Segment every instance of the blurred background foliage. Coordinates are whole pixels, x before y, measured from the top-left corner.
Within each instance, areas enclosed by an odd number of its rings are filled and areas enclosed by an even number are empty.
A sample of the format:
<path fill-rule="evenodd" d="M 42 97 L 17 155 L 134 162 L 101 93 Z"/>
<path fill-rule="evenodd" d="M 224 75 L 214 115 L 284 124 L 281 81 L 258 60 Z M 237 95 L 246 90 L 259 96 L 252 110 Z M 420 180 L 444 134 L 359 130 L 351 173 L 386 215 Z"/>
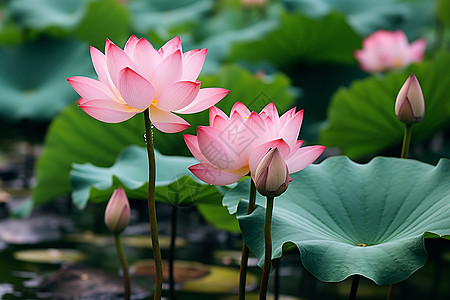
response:
<path fill-rule="evenodd" d="M 143 146 L 143 120 L 138 116 L 120 124 L 105 124 L 90 118 L 75 105 L 78 96 L 65 81 L 68 76 L 80 75 L 96 78 L 89 55 L 89 44 L 103 51 L 106 37 L 122 47 L 131 34 L 147 38 L 157 48 L 176 35 L 181 35 L 184 50 L 208 47 L 208 54 L 200 78 L 203 87 L 222 87 L 232 90 L 218 105 L 228 114 L 232 105 L 239 100 L 257 112 L 273 100 L 281 113 L 293 106 L 305 110 L 305 118 L 300 136 L 308 144 L 324 144 L 328 149 L 323 157 L 342 154 L 363 163 L 378 155 L 399 156 L 403 129 L 394 114 L 395 98 L 403 82 L 412 71 L 417 75 L 425 94 L 426 114 L 423 122 L 414 127 L 412 157 L 432 163 L 449 156 L 450 144 L 446 142 L 450 123 L 449 56 L 448 51 L 450 36 L 450 0 L 270 0 L 263 4 L 252 4 L 248 1 L 234 0 L 83 0 L 71 1 L 49 0 L 2 0 L 0 4 L 0 140 L 8 142 L 13 134 L 43 148 L 36 163 L 32 201 L 39 204 L 49 202 L 71 192 L 70 173 L 73 164 L 90 163 L 99 167 L 110 167 L 126 147 L 133 145 Z M 403 70 L 370 75 L 360 70 L 352 53 L 361 47 L 363 38 L 379 29 L 405 31 L 410 41 L 423 37 L 429 42 L 425 61 Z M 164 155 L 191 155 L 182 141 L 182 133 L 194 134 L 197 125 L 208 125 L 207 111 L 186 118 L 192 125 L 186 132 L 168 135 L 155 132 L 155 147 Z"/>

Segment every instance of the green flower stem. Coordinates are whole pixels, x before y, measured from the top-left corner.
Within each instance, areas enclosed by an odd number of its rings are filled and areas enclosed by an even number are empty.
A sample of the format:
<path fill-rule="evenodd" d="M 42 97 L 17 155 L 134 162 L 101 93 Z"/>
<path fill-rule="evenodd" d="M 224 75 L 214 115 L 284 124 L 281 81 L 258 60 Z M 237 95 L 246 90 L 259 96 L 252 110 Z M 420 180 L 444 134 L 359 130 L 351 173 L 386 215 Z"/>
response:
<path fill-rule="evenodd" d="M 359 284 L 360 278 L 362 276 L 358 275 L 354 275 L 353 277 L 351 289 L 349 297 L 349 300 L 353 300 L 356 299 L 357 292 Z"/>
<path fill-rule="evenodd" d="M 405 130 L 402 148 L 401 157 L 402 158 L 407 158 L 408 156 L 410 146 L 412 130 L 412 124 L 406 124 L 405 126 Z"/>
<path fill-rule="evenodd" d="M 245 300 L 245 292 L 247 272 L 249 252 L 249 250 L 244 241 L 243 243 L 242 252 L 241 256 L 240 273 L 239 277 L 239 281 L 238 300 Z M 253 212 L 255 208 L 256 196 L 256 188 L 254 183 L 252 179 L 250 185 L 249 202 L 248 206 L 247 215 Z"/>
<path fill-rule="evenodd" d="M 391 300 L 391 299 L 393 292 L 394 285 L 392 284 L 390 284 L 389 287 L 387 295 L 387 299 L 386 297 L 387 300 Z"/>
<path fill-rule="evenodd" d="M 176 238 L 177 226 L 177 222 L 178 206 L 175 204 L 172 205 L 171 228 L 170 250 L 169 255 L 169 283 L 170 299 L 172 300 L 176 300 L 175 291 L 174 268 L 175 254 L 175 246 Z M 175 198 L 178 198 L 178 194 L 176 194 Z"/>
<path fill-rule="evenodd" d="M 154 257 L 156 278 L 155 283 L 154 300 L 160 300 L 162 295 L 162 283 L 163 275 L 161 253 L 159 243 L 157 228 L 156 210 L 155 199 L 155 186 L 156 174 L 155 169 L 156 167 L 153 140 L 153 136 L 149 114 L 149 109 L 144 110 L 146 141 L 148 157 L 149 171 L 148 194 L 148 202 L 149 216 L 151 235 L 152 245 Z"/>
<path fill-rule="evenodd" d="M 272 216 L 274 197 L 267 197 L 266 206 L 266 211 L 264 228 L 265 248 L 265 252 L 263 272 L 260 287 L 260 300 L 266 300 L 267 290 L 270 271 L 271 264 L 272 250 L 271 228 Z"/>
<path fill-rule="evenodd" d="M 130 300 L 130 278 L 128 270 L 128 264 L 123 249 L 120 238 L 120 234 L 114 234 L 115 243 L 118 257 L 121 265 L 123 274 L 124 290 L 124 300 Z"/>

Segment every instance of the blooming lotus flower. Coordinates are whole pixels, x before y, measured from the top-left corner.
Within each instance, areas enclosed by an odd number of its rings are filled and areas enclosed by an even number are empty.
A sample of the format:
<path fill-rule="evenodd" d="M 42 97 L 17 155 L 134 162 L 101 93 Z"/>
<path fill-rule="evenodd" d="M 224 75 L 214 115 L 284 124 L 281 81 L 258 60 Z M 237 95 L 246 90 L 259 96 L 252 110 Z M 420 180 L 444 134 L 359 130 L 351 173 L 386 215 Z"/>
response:
<path fill-rule="evenodd" d="M 379 72 L 391 69 L 401 69 L 414 62 L 418 62 L 422 61 L 427 44 L 424 39 L 417 40 L 410 44 L 409 44 L 406 36 L 404 32 L 399 30 L 395 32 L 380 30 L 367 37 L 363 42 L 363 49 L 355 51 L 355 57 L 359 62 L 362 69 L 368 72 Z"/>
<path fill-rule="evenodd" d="M 285 192 L 291 179 L 289 175 L 289 170 L 277 147 L 269 150 L 266 155 L 262 158 L 255 172 L 256 173 L 251 175 L 255 184 L 256 188 L 261 195 L 271 197 L 276 197 L 280 195 Z"/>
<path fill-rule="evenodd" d="M 297 140 L 303 118 L 303 110 L 296 112 L 296 108 L 291 109 L 280 117 L 273 102 L 269 104 L 259 113 L 251 112 L 243 103 L 237 102 L 231 110 L 230 118 L 222 111 L 214 106 L 210 108 L 209 115 L 210 126 L 197 126 L 197 136 L 191 135 L 184 135 L 185 142 L 192 154 L 201 162 L 188 168 L 200 179 L 210 184 L 219 185 L 226 185 L 236 182 L 247 174 L 255 174 L 258 165 L 270 148 L 277 148 L 288 166 L 289 172 L 293 173 L 301 170 L 313 162 L 325 150 L 325 146 L 315 146 L 301 147 L 303 141 Z"/>
<path fill-rule="evenodd" d="M 119 187 L 113 193 L 107 205 L 105 212 L 105 223 L 110 231 L 113 233 L 119 233 L 123 231 L 129 223 L 130 215 L 130 208 L 129 204 L 128 199 L 124 190 Z"/>
<path fill-rule="evenodd" d="M 179 132 L 190 126 L 184 119 L 175 114 L 188 114 L 202 111 L 214 105 L 226 95 L 229 91 L 219 88 L 212 88 L 200 89 L 200 83 L 197 78 L 203 66 L 207 49 L 197 49 L 183 53 L 180 38 L 176 37 L 169 41 L 158 51 L 144 38 L 139 39 L 133 35 L 127 42 L 124 51 L 107 39 L 104 55 L 97 49 L 91 46 L 91 55 L 94 67 L 98 76 L 98 80 L 79 76 L 71 77 L 67 80 L 81 97 L 78 101 L 79 106 L 89 115 L 103 122 L 112 123 L 122 122 L 143 111 L 149 109 L 150 122 L 159 130 L 168 133 Z"/>
<path fill-rule="evenodd" d="M 411 74 L 406 81 L 400 90 L 397 96 L 395 106 L 395 111 L 396 115 L 400 121 L 406 124 L 411 124 L 419 121 L 423 119 L 425 111 L 425 106 L 423 94 L 419 83 L 415 75 Z"/>

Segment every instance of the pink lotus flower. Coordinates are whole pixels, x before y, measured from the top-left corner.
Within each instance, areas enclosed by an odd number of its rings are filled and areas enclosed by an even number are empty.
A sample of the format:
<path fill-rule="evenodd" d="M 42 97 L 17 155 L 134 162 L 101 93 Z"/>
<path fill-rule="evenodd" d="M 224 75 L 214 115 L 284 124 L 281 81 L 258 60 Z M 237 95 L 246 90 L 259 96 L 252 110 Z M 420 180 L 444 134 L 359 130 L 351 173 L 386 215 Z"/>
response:
<path fill-rule="evenodd" d="M 195 176 L 209 184 L 220 185 L 226 185 L 236 182 L 248 173 L 255 174 L 258 164 L 270 148 L 278 148 L 288 167 L 290 174 L 299 171 L 311 164 L 325 150 L 325 146 L 311 146 L 300 148 L 303 141 L 297 140 L 303 118 L 303 110 L 296 112 L 296 108 L 291 109 L 280 117 L 273 102 L 269 104 L 259 113 L 251 112 L 243 103 L 237 102 L 231 110 L 230 117 L 216 107 L 211 107 L 209 114 L 210 126 L 198 126 L 197 131 L 197 136 L 189 135 L 184 135 L 185 142 L 193 155 L 201 162 L 188 168 Z"/>
<path fill-rule="evenodd" d="M 391 69 L 400 69 L 405 67 L 414 62 L 418 62 L 422 61 L 427 44 L 424 39 L 420 39 L 410 44 L 404 32 L 399 30 L 395 32 L 380 30 L 367 37 L 363 42 L 363 50 L 355 50 L 355 57 L 359 62 L 362 69 L 368 72 L 379 72 Z"/>
<path fill-rule="evenodd" d="M 174 113 L 185 114 L 200 112 L 214 105 L 226 95 L 229 91 L 219 88 L 210 88 L 200 89 L 200 83 L 197 78 L 203 66 L 207 49 L 197 49 L 183 53 L 179 36 L 167 42 L 158 52 L 145 38 L 138 39 L 133 34 L 127 42 L 124 51 L 107 39 L 104 55 L 97 49 L 91 46 L 91 55 L 94 67 L 98 75 L 98 81 L 90 78 L 78 76 L 68 78 L 68 81 L 81 97 L 78 101 L 79 106 L 89 115 L 103 122 L 116 123 L 124 121 L 148 108 L 151 121 L 156 128 L 167 133 L 179 132 L 190 126 L 188 122 Z"/>

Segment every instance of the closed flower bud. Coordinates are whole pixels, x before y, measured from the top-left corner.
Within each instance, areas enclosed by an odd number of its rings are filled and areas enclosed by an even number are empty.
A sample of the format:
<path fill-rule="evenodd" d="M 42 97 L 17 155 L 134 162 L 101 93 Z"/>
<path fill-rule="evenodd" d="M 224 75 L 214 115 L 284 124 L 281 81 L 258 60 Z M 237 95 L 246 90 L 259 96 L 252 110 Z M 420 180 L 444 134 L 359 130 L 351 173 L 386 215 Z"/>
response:
<path fill-rule="evenodd" d="M 425 105 L 422 91 L 419 83 L 417 79 L 414 74 L 411 74 L 406 81 L 398 93 L 395 105 L 395 111 L 396 115 L 400 121 L 406 124 L 411 124 L 419 121 L 424 118 L 425 109 Z"/>
<path fill-rule="evenodd" d="M 117 234 L 123 231 L 129 223 L 130 215 L 130 208 L 129 204 L 128 199 L 124 190 L 119 187 L 113 193 L 110 199 L 106 208 L 105 215 L 105 223 L 110 231 L 115 234 Z"/>
<path fill-rule="evenodd" d="M 260 162 L 253 177 L 255 184 L 256 188 L 261 195 L 271 197 L 275 197 L 280 195 L 285 192 L 288 186 L 290 180 L 288 168 L 278 148 L 273 148 L 275 149 L 270 149 Z"/>

